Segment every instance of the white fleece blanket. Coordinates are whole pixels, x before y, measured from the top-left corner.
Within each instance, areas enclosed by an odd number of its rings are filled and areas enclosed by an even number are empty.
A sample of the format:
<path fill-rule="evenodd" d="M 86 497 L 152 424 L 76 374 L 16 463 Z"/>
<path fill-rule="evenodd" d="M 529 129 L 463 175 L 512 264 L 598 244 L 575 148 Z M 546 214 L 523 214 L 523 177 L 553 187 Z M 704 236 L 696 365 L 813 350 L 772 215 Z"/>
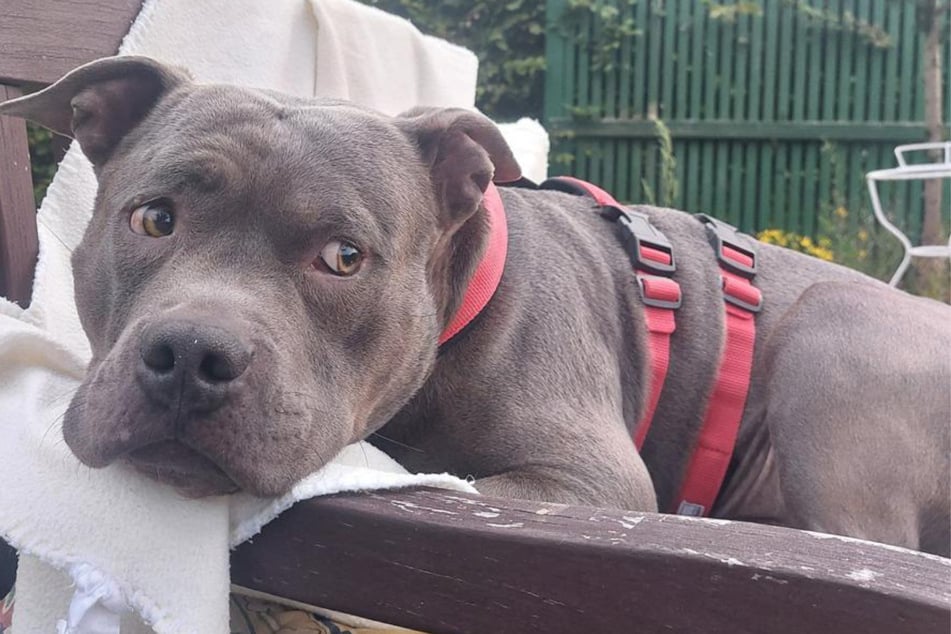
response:
<path fill-rule="evenodd" d="M 370 446 L 351 448 L 280 500 L 257 500 L 244 495 L 187 502 L 169 489 L 118 466 L 95 471 L 80 465 L 62 442 L 60 422 L 70 397 L 81 379 L 90 353 L 73 305 L 69 256 L 81 237 L 93 205 L 95 182 L 90 166 L 75 145 L 67 153 L 38 215 L 40 251 L 32 305 L 27 310 L 0 300 L 0 534 L 21 551 L 14 629 L 18 634 L 49 632 L 116 632 L 116 611 L 131 610 L 122 620 L 122 632 L 217 634 L 228 632 L 229 547 L 244 540 L 297 499 L 338 491 L 423 484 L 473 491 L 471 485 L 446 475 L 411 476 Z M 477 62 L 471 53 L 421 35 L 405 22 L 343 0 L 148 0 L 120 49 L 122 53 L 148 55 L 187 67 L 198 80 L 231 82 L 275 89 L 298 95 L 345 96 L 392 114 L 414 104 L 472 106 Z M 385 73 L 369 73 L 367 67 L 385 68 Z M 371 75 L 385 84 L 364 82 Z"/>

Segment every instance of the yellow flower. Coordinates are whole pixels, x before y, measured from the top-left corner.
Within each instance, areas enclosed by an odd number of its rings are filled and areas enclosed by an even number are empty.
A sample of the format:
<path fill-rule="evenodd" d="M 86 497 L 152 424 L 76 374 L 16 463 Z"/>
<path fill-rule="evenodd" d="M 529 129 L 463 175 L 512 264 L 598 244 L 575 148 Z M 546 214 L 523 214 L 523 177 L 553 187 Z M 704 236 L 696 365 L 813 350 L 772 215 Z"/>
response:
<path fill-rule="evenodd" d="M 864 229 L 859 229 L 858 233 L 857 233 L 859 241 L 865 242 L 867 241 L 869 236 L 868 232 Z"/>
<path fill-rule="evenodd" d="M 757 238 L 763 242 L 799 251 L 825 261 L 834 261 L 834 255 L 831 249 L 832 243 L 831 239 L 823 236 L 816 241 L 810 236 L 804 236 L 791 232 L 786 232 L 780 229 L 766 229 L 757 234 Z"/>
<path fill-rule="evenodd" d="M 848 210 L 842 206 L 838 206 L 834 211 L 834 213 L 838 218 L 843 219 L 848 216 Z"/>
<path fill-rule="evenodd" d="M 833 253 L 829 249 L 821 247 L 814 247 L 808 251 L 809 254 L 819 259 L 826 261 L 833 261 L 834 257 Z"/>

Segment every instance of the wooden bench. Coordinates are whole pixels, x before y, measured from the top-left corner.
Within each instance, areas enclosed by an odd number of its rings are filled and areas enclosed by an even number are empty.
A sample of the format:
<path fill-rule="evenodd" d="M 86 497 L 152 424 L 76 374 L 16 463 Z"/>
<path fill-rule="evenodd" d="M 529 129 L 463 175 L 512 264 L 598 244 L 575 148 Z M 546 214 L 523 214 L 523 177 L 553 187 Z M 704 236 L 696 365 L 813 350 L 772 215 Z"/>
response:
<path fill-rule="evenodd" d="M 497 499 L 429 490 L 341 495 L 301 502 L 232 554 L 232 581 L 239 586 L 435 633 L 620 632 L 794 633 L 855 632 L 890 634 L 946 634 L 951 628 L 951 580 L 946 562 L 886 546 L 746 523 L 702 521 L 670 516 Z M 0 7 L 0 100 L 18 96 L 23 89 L 47 84 L 81 63 L 114 53 L 140 7 L 140 0 L 5 0 Z M 37 236 L 24 121 L 0 116 L 0 294 L 27 306 L 37 251 Z M 0 597 L 13 574 L 13 552 L 0 544 Z"/>

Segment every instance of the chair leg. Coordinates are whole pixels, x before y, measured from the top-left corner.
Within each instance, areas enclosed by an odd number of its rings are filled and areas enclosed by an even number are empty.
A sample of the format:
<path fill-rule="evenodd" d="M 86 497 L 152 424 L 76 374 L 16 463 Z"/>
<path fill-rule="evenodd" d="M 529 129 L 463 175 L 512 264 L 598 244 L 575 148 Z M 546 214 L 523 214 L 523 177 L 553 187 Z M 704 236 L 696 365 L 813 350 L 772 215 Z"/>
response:
<path fill-rule="evenodd" d="M 889 285 L 896 288 L 898 284 L 910 265 L 911 257 L 910 253 L 906 250 L 902 260 L 889 282 Z"/>

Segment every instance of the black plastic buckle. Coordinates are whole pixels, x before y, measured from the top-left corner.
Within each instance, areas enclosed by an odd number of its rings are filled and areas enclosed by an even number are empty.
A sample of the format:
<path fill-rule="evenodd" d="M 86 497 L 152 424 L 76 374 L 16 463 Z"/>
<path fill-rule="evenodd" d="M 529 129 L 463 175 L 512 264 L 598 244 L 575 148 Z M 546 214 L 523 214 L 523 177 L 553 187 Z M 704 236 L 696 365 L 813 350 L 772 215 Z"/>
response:
<path fill-rule="evenodd" d="M 656 274 L 669 276 L 675 272 L 676 268 L 672 247 L 666 236 L 652 225 L 647 215 L 633 210 L 624 209 L 614 206 L 603 206 L 601 210 L 601 215 L 608 219 L 617 221 L 622 230 L 622 240 L 634 267 Z M 641 249 L 642 245 L 667 254 L 671 260 L 669 264 L 643 257 Z"/>
<path fill-rule="evenodd" d="M 715 219 L 705 214 L 694 214 L 697 218 L 705 224 L 711 244 L 715 250 L 718 261 L 722 266 L 732 272 L 751 280 L 755 277 L 757 270 L 756 263 L 757 259 L 755 250 L 749 247 L 743 246 L 747 241 L 742 239 L 741 235 L 737 229 L 729 224 Z M 753 264 L 748 266 L 726 256 L 723 249 L 724 245 L 749 256 Z"/>
<path fill-rule="evenodd" d="M 677 299 L 672 301 L 653 298 L 648 296 L 645 288 L 645 280 L 655 279 L 670 282 L 670 278 L 665 276 L 639 275 L 634 276 L 637 282 L 640 298 L 645 305 L 655 307 L 675 310 L 680 308 L 682 304 L 682 293 L 678 293 Z"/>

